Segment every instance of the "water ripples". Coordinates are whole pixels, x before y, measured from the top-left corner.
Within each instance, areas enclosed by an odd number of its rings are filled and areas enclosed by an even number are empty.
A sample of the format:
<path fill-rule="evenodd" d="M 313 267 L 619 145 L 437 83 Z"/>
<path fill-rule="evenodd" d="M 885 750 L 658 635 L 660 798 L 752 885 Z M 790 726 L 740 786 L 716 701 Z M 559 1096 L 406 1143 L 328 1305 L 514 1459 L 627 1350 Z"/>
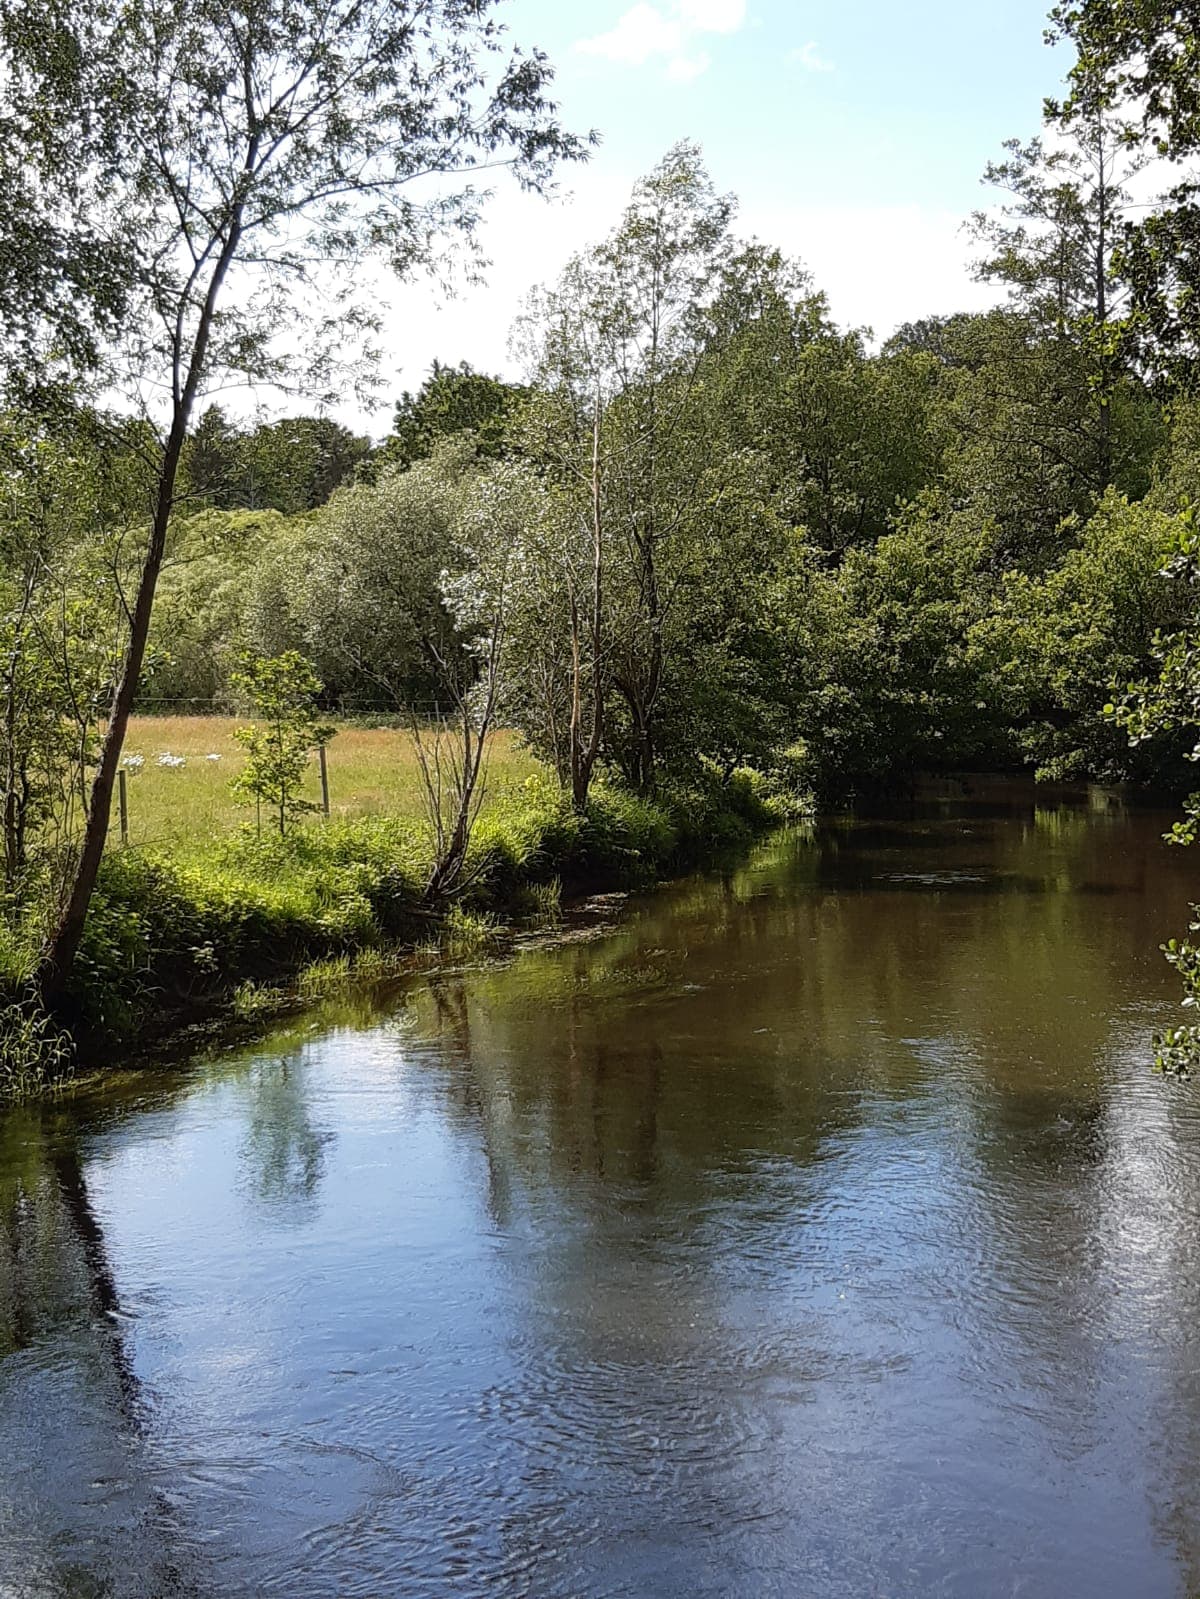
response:
<path fill-rule="evenodd" d="M 1200 1562 L 1200 1092 L 1149 1075 L 1147 1036 L 1169 1013 L 1169 977 L 1147 961 L 1177 881 L 1155 863 L 1160 822 L 1094 825 L 1085 815 L 1051 827 L 1011 807 L 992 821 L 940 812 L 772 847 L 749 871 L 661 894 L 589 942 L 535 943 L 503 968 L 444 973 L 373 1024 L 284 1037 L 247 1056 L 6 1126 L 21 1165 L 0 1176 L 0 1463 L 1 1599 L 343 1599 L 511 1599 L 820 1598 L 1181 1599 Z"/>

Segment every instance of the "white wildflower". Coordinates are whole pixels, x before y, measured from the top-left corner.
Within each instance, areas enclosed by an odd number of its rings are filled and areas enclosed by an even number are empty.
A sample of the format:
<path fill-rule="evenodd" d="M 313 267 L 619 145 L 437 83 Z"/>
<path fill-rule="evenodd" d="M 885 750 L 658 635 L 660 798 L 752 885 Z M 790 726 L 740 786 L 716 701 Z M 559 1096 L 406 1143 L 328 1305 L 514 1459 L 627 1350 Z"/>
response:
<path fill-rule="evenodd" d="M 132 754 L 124 757 L 123 764 L 129 773 L 137 773 L 144 767 L 145 761 L 145 756 L 138 754 Z"/>
<path fill-rule="evenodd" d="M 210 762 L 219 762 L 222 758 L 221 753 L 210 752 L 205 757 L 206 760 Z"/>
<path fill-rule="evenodd" d="M 176 769 L 184 767 L 186 763 L 185 757 L 165 752 L 158 757 L 157 764 L 161 767 Z"/>

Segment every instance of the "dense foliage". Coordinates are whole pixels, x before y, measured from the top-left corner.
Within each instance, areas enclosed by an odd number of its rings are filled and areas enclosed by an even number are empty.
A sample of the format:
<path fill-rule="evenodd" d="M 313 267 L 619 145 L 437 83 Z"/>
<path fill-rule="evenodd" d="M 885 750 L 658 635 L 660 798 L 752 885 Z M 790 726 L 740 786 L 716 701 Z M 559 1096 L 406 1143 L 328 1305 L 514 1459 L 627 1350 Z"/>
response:
<path fill-rule="evenodd" d="M 103 733 L 84 782 L 84 815 L 34 981 L 44 1000 L 57 1005 L 70 983 L 103 859 L 126 733 L 148 654 L 158 586 L 177 514 L 186 500 L 186 459 L 202 399 L 229 384 L 263 384 L 324 396 L 371 382 L 378 311 L 361 285 L 361 263 L 376 257 L 403 275 L 436 262 L 448 237 L 473 238 L 486 192 L 470 180 L 480 167 L 507 167 L 526 189 L 544 190 L 559 163 L 584 156 L 587 142 L 563 130 L 547 91 L 553 74 L 540 51 L 507 50 L 490 0 L 138 0 L 102 7 L 74 0 L 41 9 L 1 0 L 0 82 L 3 86 L 4 177 L 10 175 L 30 213 L 0 211 L 0 285 L 33 279 L 32 312 L 0 301 L 0 385 L 15 396 L 47 391 L 63 400 L 86 381 L 120 396 L 145 419 L 139 448 L 147 469 L 148 524 L 126 548 L 138 551 L 119 593 L 122 632 Z"/>
<path fill-rule="evenodd" d="M 444 367 L 397 408 L 398 430 L 322 506 L 288 517 L 212 509 L 178 521 L 144 702 L 225 705 L 230 664 L 240 651 L 303 650 L 327 684 L 327 709 L 392 712 L 444 703 L 444 666 L 466 649 L 469 604 L 500 583 L 505 603 L 502 711 L 584 802 L 592 769 L 607 767 L 635 789 L 752 763 L 833 800 L 906 780 L 916 769 L 1025 765 L 1044 777 L 1178 783 L 1183 745 L 1168 733 L 1135 747 L 1103 712 L 1114 688 L 1152 672 L 1155 633 L 1178 623 L 1180 595 L 1159 577 L 1198 467 L 1197 413 L 1181 396 L 1164 405 L 1128 364 L 1097 356 L 1093 238 L 1076 254 L 1049 249 L 1030 212 L 1054 228 L 1095 211 L 1095 169 L 1024 149 L 990 175 L 1021 188 L 1020 218 L 987 215 L 981 271 L 1010 285 L 1007 306 L 908 326 L 874 354 L 862 334 L 839 329 L 804 272 L 771 250 L 736 240 L 733 202 L 713 192 L 695 149 L 681 145 L 641 185 L 613 234 L 532 299 L 517 331 L 533 380 L 525 389 Z M 469 557 L 467 529 L 485 504 L 502 517 L 503 562 Z"/>

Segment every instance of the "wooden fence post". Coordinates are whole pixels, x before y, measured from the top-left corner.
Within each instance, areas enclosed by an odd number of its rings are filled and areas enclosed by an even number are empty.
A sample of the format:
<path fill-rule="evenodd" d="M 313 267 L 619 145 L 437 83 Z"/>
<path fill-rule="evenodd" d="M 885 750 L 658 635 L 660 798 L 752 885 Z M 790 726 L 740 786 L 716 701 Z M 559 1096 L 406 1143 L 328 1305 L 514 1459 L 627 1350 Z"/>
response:
<path fill-rule="evenodd" d="M 129 827 L 127 789 L 127 772 L 123 766 L 118 771 L 119 805 L 120 829 L 122 845 L 127 846 L 129 842 Z"/>
<path fill-rule="evenodd" d="M 330 805 L 327 762 L 326 746 L 322 743 L 319 747 L 319 762 L 323 813 L 327 819 L 330 815 Z"/>

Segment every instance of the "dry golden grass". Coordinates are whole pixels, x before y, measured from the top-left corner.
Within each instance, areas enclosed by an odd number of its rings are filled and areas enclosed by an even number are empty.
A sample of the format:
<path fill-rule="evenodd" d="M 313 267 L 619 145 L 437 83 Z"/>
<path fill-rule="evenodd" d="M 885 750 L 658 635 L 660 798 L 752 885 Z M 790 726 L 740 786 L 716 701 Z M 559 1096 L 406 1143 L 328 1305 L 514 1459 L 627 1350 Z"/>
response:
<path fill-rule="evenodd" d="M 128 778 L 130 842 L 135 845 L 191 844 L 235 830 L 254 818 L 254 810 L 234 801 L 229 784 L 244 762 L 244 753 L 231 736 L 240 719 L 214 716 L 145 716 L 132 719 L 125 746 L 125 756 L 142 756 L 145 764 Z M 419 815 L 421 811 L 420 771 L 410 735 L 402 730 L 342 726 L 327 748 L 331 815 L 345 817 L 382 813 Z M 490 740 L 488 794 L 489 804 L 541 768 L 510 732 L 497 732 Z M 304 797 L 317 804 L 321 796 L 316 756 L 312 757 Z M 160 766 L 159 757 L 165 754 L 184 758 L 182 767 Z M 115 803 L 112 830 L 120 827 Z"/>

